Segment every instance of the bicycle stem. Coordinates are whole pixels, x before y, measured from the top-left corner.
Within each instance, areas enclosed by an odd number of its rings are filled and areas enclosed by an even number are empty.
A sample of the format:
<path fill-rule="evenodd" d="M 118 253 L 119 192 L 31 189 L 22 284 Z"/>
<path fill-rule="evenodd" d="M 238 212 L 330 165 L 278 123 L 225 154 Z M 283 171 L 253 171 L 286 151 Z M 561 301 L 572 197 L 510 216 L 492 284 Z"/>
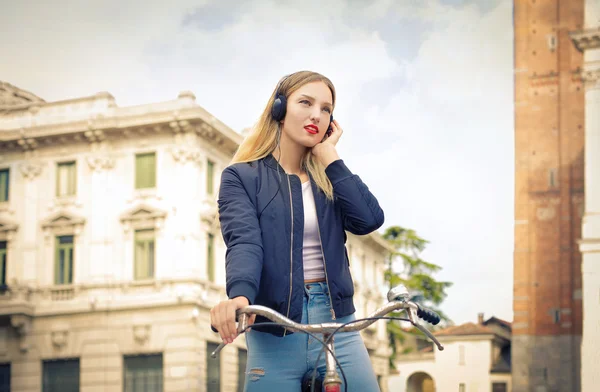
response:
<path fill-rule="evenodd" d="M 334 349 L 334 336 L 332 336 L 328 333 L 323 333 L 323 339 L 326 345 L 329 350 L 326 349 L 325 359 L 326 361 L 326 372 L 323 381 L 323 386 L 334 385 L 341 385 L 342 381 L 338 374 L 336 370 L 336 363 L 334 357 L 335 354 Z"/>

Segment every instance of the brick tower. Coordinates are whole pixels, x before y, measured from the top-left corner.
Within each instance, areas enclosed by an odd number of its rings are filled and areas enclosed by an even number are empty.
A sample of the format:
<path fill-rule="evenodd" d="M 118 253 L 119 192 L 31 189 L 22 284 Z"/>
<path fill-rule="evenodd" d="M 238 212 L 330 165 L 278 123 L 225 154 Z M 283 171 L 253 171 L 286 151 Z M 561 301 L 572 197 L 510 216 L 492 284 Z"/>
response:
<path fill-rule="evenodd" d="M 583 210 L 584 173 L 583 156 L 584 130 L 584 87 L 581 81 L 582 55 L 573 45 L 568 33 L 583 28 L 584 0 L 514 0 L 515 160 L 515 226 L 512 361 L 513 392 L 545 391 L 580 391 L 580 352 L 582 329 L 581 260 L 577 242 L 581 237 L 581 221 Z"/>

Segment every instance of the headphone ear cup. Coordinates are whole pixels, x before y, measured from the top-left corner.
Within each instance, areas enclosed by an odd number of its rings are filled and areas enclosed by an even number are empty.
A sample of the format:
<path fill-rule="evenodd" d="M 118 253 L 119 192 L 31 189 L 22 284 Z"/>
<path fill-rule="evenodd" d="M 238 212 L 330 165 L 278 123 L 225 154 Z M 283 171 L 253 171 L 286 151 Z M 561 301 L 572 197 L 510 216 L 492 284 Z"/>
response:
<path fill-rule="evenodd" d="M 279 94 L 275 100 L 271 109 L 271 113 L 274 120 L 278 122 L 284 119 L 286 113 L 287 101 L 285 96 L 281 94 Z"/>

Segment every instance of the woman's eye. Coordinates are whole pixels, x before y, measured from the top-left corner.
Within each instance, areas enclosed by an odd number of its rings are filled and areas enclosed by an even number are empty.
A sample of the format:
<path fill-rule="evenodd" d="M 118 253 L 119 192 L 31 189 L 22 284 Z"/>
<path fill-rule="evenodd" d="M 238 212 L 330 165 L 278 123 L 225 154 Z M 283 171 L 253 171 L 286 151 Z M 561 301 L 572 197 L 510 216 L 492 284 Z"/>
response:
<path fill-rule="evenodd" d="M 327 107 L 326 107 L 324 108 L 323 109 L 323 110 L 330 114 L 331 114 L 331 109 Z"/>
<path fill-rule="evenodd" d="M 302 100 L 299 102 L 305 104 L 310 105 L 310 102 L 307 100 Z"/>

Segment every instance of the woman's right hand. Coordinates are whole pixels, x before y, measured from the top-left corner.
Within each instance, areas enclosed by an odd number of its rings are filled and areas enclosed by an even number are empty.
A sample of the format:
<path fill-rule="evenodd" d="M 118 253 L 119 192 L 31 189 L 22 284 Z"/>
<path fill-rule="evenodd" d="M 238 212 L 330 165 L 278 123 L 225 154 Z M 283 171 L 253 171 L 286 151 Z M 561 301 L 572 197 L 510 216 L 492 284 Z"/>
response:
<path fill-rule="evenodd" d="M 243 296 L 240 296 L 221 302 L 211 309 L 210 314 L 210 320 L 211 324 L 218 332 L 224 344 L 232 343 L 237 336 L 236 315 L 236 310 L 248 306 L 249 302 L 247 298 Z M 255 319 L 255 315 L 251 315 L 248 321 L 248 325 L 252 325 Z"/>

